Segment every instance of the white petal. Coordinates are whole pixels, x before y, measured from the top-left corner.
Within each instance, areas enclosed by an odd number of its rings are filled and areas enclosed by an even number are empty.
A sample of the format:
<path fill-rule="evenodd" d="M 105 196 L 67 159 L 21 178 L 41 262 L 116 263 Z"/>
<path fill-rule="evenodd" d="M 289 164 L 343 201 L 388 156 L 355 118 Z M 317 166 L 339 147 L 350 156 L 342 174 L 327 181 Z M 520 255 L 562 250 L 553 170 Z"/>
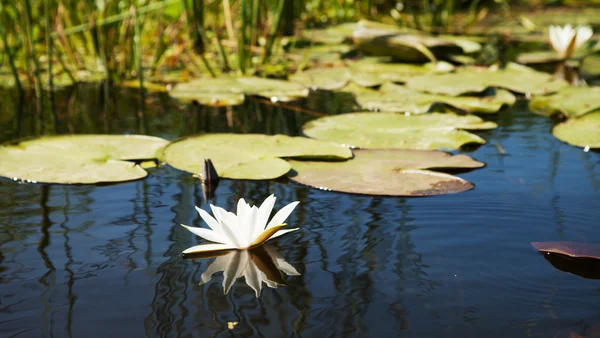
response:
<path fill-rule="evenodd" d="M 219 243 L 226 244 L 230 244 L 217 233 L 214 231 L 207 229 L 195 227 L 190 227 L 186 225 L 182 224 L 181 224 L 183 227 L 195 234 L 209 241 Z"/>
<path fill-rule="evenodd" d="M 264 281 L 267 286 L 271 288 L 275 288 L 274 289 L 278 288 L 278 284 L 275 282 L 271 281 L 267 279 L 264 280 Z"/>
<path fill-rule="evenodd" d="M 207 212 L 197 206 L 195 207 L 200 216 L 207 224 L 210 228 L 221 235 L 222 235 L 222 227 L 220 223 Z"/>
<path fill-rule="evenodd" d="M 264 202 L 260 205 L 257 221 L 257 225 L 258 229 L 255 229 L 254 236 L 258 236 L 258 234 L 264 230 L 267 224 L 267 223 L 276 201 L 276 197 L 274 195 L 270 195 L 270 196 L 266 198 Z"/>
<path fill-rule="evenodd" d="M 277 212 L 273 218 L 269 223 L 266 228 L 267 229 L 274 226 L 281 224 L 283 224 L 288 217 L 299 203 L 300 202 L 296 201 L 289 204 Z"/>
<path fill-rule="evenodd" d="M 579 47 L 592 37 L 593 33 L 592 29 L 588 26 L 579 26 L 577 27 L 577 31 L 576 48 L 578 48 Z"/>
<path fill-rule="evenodd" d="M 224 271 L 224 276 L 223 285 L 224 293 L 227 294 L 234 283 L 237 279 L 243 275 L 245 269 L 247 268 L 249 259 L 249 255 L 248 251 L 244 250 L 237 250 L 235 255 L 232 255 Z"/>
<path fill-rule="evenodd" d="M 233 228 L 237 227 L 237 216 L 233 213 L 229 212 L 224 209 L 217 206 L 211 205 L 210 206 L 212 211 L 215 216 L 215 217 L 221 224 L 224 223 L 228 224 L 229 226 Z"/>
<path fill-rule="evenodd" d="M 301 275 L 297 270 L 284 259 L 274 247 L 265 244 L 264 248 L 273 261 L 277 268 L 282 271 L 287 275 L 294 276 Z"/>
<path fill-rule="evenodd" d="M 215 243 L 207 243 L 191 247 L 183 251 L 184 254 L 203 253 L 213 252 L 218 251 L 235 249 L 236 248 L 230 245 Z"/>
<path fill-rule="evenodd" d="M 257 220 L 259 209 L 255 206 L 251 208 L 249 214 L 248 219 L 246 223 L 246 228 L 242 230 L 244 230 L 244 245 L 247 249 L 250 245 L 256 237 L 254 234 L 256 231 L 255 229 L 258 227 Z M 259 228 L 258 232 L 261 232 Z"/>
<path fill-rule="evenodd" d="M 206 271 L 202 273 L 200 280 L 200 285 L 207 283 L 212 277 L 216 272 L 223 271 L 225 270 L 232 255 L 235 255 L 235 252 L 231 252 L 231 253 L 225 256 L 220 256 L 215 259 L 208 267 Z"/>
<path fill-rule="evenodd" d="M 249 209 L 247 204 L 243 198 L 240 198 L 237 205 L 237 214 L 238 220 L 241 220 L 246 219 L 248 210 Z"/>
<path fill-rule="evenodd" d="M 251 259 L 244 274 L 246 283 L 255 291 L 256 298 L 260 297 L 262 286 L 262 281 L 261 277 L 262 273 L 258 268 L 254 262 Z"/>
<path fill-rule="evenodd" d="M 290 232 L 292 232 L 300 229 L 298 228 L 295 228 L 291 229 L 283 229 L 278 231 L 274 234 L 267 240 L 270 240 L 276 238 Z"/>
<path fill-rule="evenodd" d="M 232 213 L 228 212 L 222 208 L 212 205 L 210 205 L 212 211 L 215 216 L 221 225 L 222 229 L 223 237 L 229 239 L 230 243 L 234 245 L 238 248 L 242 247 L 239 239 L 238 238 L 237 232 L 238 225 L 237 227 L 238 220 L 236 215 Z"/>

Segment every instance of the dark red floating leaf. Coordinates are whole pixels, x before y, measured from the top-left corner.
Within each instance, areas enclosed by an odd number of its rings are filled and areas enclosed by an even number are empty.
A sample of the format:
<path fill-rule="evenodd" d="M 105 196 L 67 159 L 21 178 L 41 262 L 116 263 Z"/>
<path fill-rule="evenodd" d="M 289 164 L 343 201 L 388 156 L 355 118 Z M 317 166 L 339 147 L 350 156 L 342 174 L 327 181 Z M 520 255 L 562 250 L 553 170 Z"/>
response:
<path fill-rule="evenodd" d="M 595 244 L 579 242 L 565 241 L 558 242 L 532 242 L 531 245 L 537 250 L 542 252 L 551 253 L 568 256 L 574 258 L 582 258 L 600 260 L 600 244 Z"/>
<path fill-rule="evenodd" d="M 532 242 L 531 245 L 539 251 L 545 253 L 544 258 L 552 264 L 556 269 L 590 279 L 600 279 L 600 244 L 594 244 L 578 242 L 560 241 L 562 242 Z"/>

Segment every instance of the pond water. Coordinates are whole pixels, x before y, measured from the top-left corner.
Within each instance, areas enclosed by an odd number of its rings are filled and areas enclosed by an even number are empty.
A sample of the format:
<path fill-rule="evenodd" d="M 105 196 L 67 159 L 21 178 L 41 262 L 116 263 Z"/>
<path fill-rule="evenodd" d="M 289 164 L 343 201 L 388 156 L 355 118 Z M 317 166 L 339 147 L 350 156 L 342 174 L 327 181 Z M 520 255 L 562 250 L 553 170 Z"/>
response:
<path fill-rule="evenodd" d="M 449 337 L 563 337 L 600 334 L 600 281 L 558 270 L 529 244 L 533 241 L 565 241 L 600 242 L 600 154 L 563 144 L 551 135 L 552 120 L 529 113 L 525 100 L 498 115 L 484 117 L 499 123 L 499 129 L 480 133 L 489 143 L 465 153 L 488 164 L 485 168 L 457 175 L 474 183 L 476 188 L 465 193 L 427 198 L 368 197 L 316 190 L 282 180 L 263 182 L 222 180 L 212 202 L 232 211 L 240 197 L 256 205 L 272 193 L 279 197 L 275 209 L 297 200 L 301 202 L 286 223 L 301 229 L 269 243 L 301 276 L 284 276 L 287 286 L 274 289 L 264 286 L 258 299 L 242 277 L 225 296 L 220 272 L 204 285 L 198 283 L 213 259 L 183 259 L 180 252 L 200 241 L 178 224 L 205 226 L 194 209 L 196 205 L 208 210 L 198 180 L 166 165 L 152 170 L 148 178 L 134 182 L 102 186 L 77 186 L 22 184 L 0 179 L 0 336 L 7 337 L 191 337 L 224 336 Z M 143 110 L 137 90 L 117 91 L 108 95 L 92 85 L 57 93 L 55 114 L 34 114 L 35 100 L 20 100 L 12 93 L 2 92 L 0 141 L 44 133 L 142 133 L 172 139 L 205 131 L 281 133 L 297 135 L 302 124 L 322 112 L 334 114 L 351 110 L 354 104 L 348 96 L 317 92 L 294 110 L 269 105 L 253 99 L 232 111 L 178 104 L 164 95 L 145 98 Z"/>

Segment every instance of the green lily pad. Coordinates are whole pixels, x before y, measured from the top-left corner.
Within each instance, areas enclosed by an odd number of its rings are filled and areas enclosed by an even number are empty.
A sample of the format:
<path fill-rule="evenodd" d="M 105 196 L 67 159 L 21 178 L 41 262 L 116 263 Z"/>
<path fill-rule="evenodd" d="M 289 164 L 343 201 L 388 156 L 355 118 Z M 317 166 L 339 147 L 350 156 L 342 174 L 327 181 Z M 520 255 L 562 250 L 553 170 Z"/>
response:
<path fill-rule="evenodd" d="M 359 49 L 366 53 L 376 56 L 390 56 L 399 61 L 415 63 L 426 62 L 430 61 L 433 62 L 437 61 L 436 56 L 452 54 L 462 54 L 462 49 L 455 43 L 429 36 L 418 34 L 398 34 L 385 29 L 359 28 L 353 32 L 353 39 Z"/>
<path fill-rule="evenodd" d="M 291 53 L 298 57 L 303 59 L 312 63 L 339 63 L 343 55 L 350 52 L 353 48 L 352 46 L 344 44 L 337 45 L 322 45 L 312 46 L 305 48 L 300 48 L 296 49 Z"/>
<path fill-rule="evenodd" d="M 453 42 L 457 45 L 462 49 L 463 53 L 469 54 L 478 53 L 482 48 L 482 44 L 478 41 L 484 41 L 486 40 L 476 37 L 467 36 L 447 35 L 438 35 L 437 37 L 444 40 Z"/>
<path fill-rule="evenodd" d="M 276 178 L 286 174 L 290 168 L 289 164 L 281 157 L 320 159 L 318 160 L 344 160 L 353 156 L 349 149 L 331 143 L 314 140 L 302 137 L 292 137 L 283 135 L 237 134 L 206 134 L 177 140 L 165 148 L 163 154 L 165 161 L 170 165 L 178 169 L 193 173 L 201 173 L 204 159 L 211 159 L 220 177 L 235 179 L 267 180 Z"/>
<path fill-rule="evenodd" d="M 590 55 L 585 58 L 581 66 L 581 72 L 584 76 L 596 78 L 596 77 L 600 77 L 600 55 Z M 597 46 L 600 47 L 600 43 L 598 43 Z"/>
<path fill-rule="evenodd" d="M 504 106 L 509 106 L 515 103 L 516 97 L 508 91 L 501 89 L 496 90 L 495 95 L 485 96 L 453 96 L 430 94 L 413 90 L 406 87 L 389 83 L 385 83 L 378 91 L 364 91 L 356 95 L 357 102 L 365 109 L 386 111 L 393 112 L 406 112 L 414 114 L 422 114 L 428 112 L 433 104 L 440 103 L 468 112 L 477 113 L 496 113 Z"/>
<path fill-rule="evenodd" d="M 600 148 L 600 111 L 596 112 L 590 113 L 577 118 L 572 118 L 555 126 L 552 131 L 553 135 L 560 140 L 572 145 L 585 148 Z"/>
<path fill-rule="evenodd" d="M 465 155 L 452 156 L 443 152 L 389 149 L 387 150 L 355 150 L 353 159 L 343 162 L 290 161 L 293 169 L 288 176 L 295 182 L 322 189 L 350 193 L 373 195 L 400 196 L 431 196 L 465 191 L 474 188 L 471 183 L 463 179 L 447 174 L 421 169 L 426 168 L 478 168 L 484 164 L 476 161 Z"/>
<path fill-rule="evenodd" d="M 438 113 L 410 116 L 393 113 L 367 113 L 363 112 L 324 117 L 306 123 L 303 127 L 304 134 L 312 138 L 339 143 L 352 147 L 386 149 L 393 148 L 430 150 L 439 149 L 456 149 L 465 144 L 473 143 L 484 144 L 485 140 L 478 136 L 460 129 L 477 130 L 493 129 L 498 126 L 492 122 L 486 122 L 476 116 L 460 116 L 453 114 L 444 114 Z"/>
<path fill-rule="evenodd" d="M 159 83 L 145 81 L 143 84 L 145 90 L 151 93 L 161 93 L 166 92 L 168 91 L 166 85 Z M 122 86 L 128 88 L 139 88 L 139 80 L 128 80 L 122 82 Z"/>
<path fill-rule="evenodd" d="M 539 114 L 549 116 L 558 113 L 568 117 L 578 117 L 596 110 L 600 109 L 600 87 L 568 87 L 555 94 L 547 96 L 539 96 L 532 98 L 529 105 L 530 109 Z"/>
<path fill-rule="evenodd" d="M 561 89 L 568 86 L 567 82 L 555 78 L 550 74 L 535 71 L 524 66 L 518 66 L 514 65 L 504 70 L 488 69 L 476 67 L 468 67 L 461 69 L 454 73 L 438 75 L 434 74 L 429 74 L 412 78 L 405 83 L 409 88 L 430 93 L 456 96 L 471 93 L 477 93 L 485 91 L 488 87 L 497 87 L 502 88 L 519 93 L 533 95 L 543 95 L 559 91 Z"/>
<path fill-rule="evenodd" d="M 334 26 L 331 26 L 324 29 L 305 29 L 302 34 L 303 38 L 316 42 L 327 44 L 337 45 L 342 43 L 351 36 L 353 31 L 358 27 L 358 23 L 354 22 L 355 23 L 346 23 Z"/>
<path fill-rule="evenodd" d="M 342 88 L 347 85 L 349 78 L 349 72 L 347 68 L 343 67 L 339 67 L 337 68 L 314 68 L 309 70 L 296 73 L 288 78 L 291 81 L 301 83 L 306 86 L 316 89 L 333 90 L 337 90 Z"/>
<path fill-rule="evenodd" d="M 308 90 L 303 84 L 288 81 L 253 77 L 242 77 L 222 76 L 218 78 L 198 78 L 185 83 L 177 84 L 169 93 L 172 97 L 186 101 L 195 101 L 203 104 L 215 106 L 230 105 L 235 105 L 243 103 L 244 95 L 256 95 L 269 98 L 274 101 L 282 101 L 284 102 L 294 100 L 308 96 Z"/>
<path fill-rule="evenodd" d="M 140 161 L 158 158 L 158 153 L 169 142 L 161 138 L 139 135 L 68 135 L 66 136 L 49 136 L 7 144 L 0 146 L 0 176 L 18 180 L 46 183 L 75 184 L 87 184 L 128 181 L 142 178 L 147 176 L 147 172 L 131 160 Z"/>
<path fill-rule="evenodd" d="M 384 30 L 396 33 L 418 33 L 418 31 L 414 29 L 373 21 L 365 20 L 361 20 L 357 22 L 345 23 L 321 29 L 303 29 L 303 38 L 316 42 L 326 44 L 331 44 L 335 45 L 340 44 L 352 37 L 354 31 L 358 29 L 375 29 Z"/>
<path fill-rule="evenodd" d="M 446 73 L 453 70 L 454 66 L 446 62 L 428 63 L 422 65 L 416 64 L 393 63 L 384 58 L 366 58 L 350 64 L 351 76 L 352 81 L 363 87 L 371 87 L 380 85 L 386 82 L 392 82 L 403 83 L 411 77 L 432 73 Z"/>
<path fill-rule="evenodd" d="M 556 64 L 562 62 L 563 58 L 559 54 L 554 51 L 539 51 L 541 52 L 536 52 L 522 53 L 518 56 L 516 61 L 521 64 L 530 65 Z"/>

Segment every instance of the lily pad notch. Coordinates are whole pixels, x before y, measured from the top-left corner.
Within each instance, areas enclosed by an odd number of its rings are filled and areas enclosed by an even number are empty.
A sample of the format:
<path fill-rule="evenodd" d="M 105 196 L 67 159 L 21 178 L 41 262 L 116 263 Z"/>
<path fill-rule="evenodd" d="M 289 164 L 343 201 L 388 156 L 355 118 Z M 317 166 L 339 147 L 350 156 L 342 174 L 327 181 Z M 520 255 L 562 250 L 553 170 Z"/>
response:
<path fill-rule="evenodd" d="M 301 137 L 294 137 L 283 135 L 242 134 L 217 134 L 199 135 L 185 138 L 173 142 L 164 149 L 163 156 L 167 163 L 177 169 L 196 174 L 203 169 L 203 161 L 208 158 L 212 161 L 219 177 L 233 179 L 264 180 L 274 179 L 283 176 L 290 170 L 291 166 L 284 158 L 298 158 L 333 161 L 342 161 L 353 157 L 350 149 L 333 143 Z"/>

